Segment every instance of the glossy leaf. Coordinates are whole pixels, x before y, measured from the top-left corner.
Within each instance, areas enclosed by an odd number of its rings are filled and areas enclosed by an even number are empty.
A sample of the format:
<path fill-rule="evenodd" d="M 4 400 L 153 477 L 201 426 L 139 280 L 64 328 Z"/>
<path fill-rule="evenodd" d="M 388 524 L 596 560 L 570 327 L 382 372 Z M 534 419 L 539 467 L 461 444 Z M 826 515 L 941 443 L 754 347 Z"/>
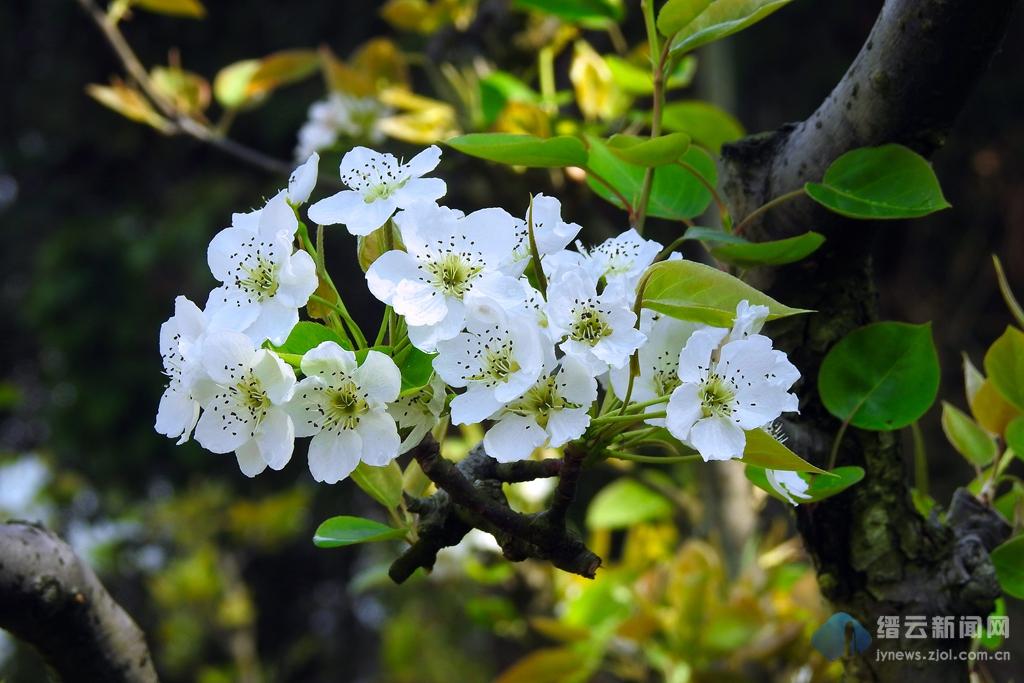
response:
<path fill-rule="evenodd" d="M 989 433 L 998 435 L 1004 433 L 1008 426 L 1021 412 L 1008 402 L 990 380 L 986 379 L 982 383 L 975 396 L 971 405 L 972 413 L 979 424 Z"/>
<path fill-rule="evenodd" d="M 1018 535 L 997 547 L 989 554 L 994 567 L 999 584 L 1005 593 L 1019 599 L 1024 599 L 1024 535 Z"/>
<path fill-rule="evenodd" d="M 826 355 L 819 372 L 818 387 L 823 404 L 836 417 L 862 429 L 888 431 L 905 427 L 921 417 L 935 400 L 939 382 L 939 366 L 930 324 L 916 325 L 883 321 L 853 331 L 837 343 Z"/>
<path fill-rule="evenodd" d="M 687 229 L 683 238 L 685 240 L 693 240 L 712 245 L 727 244 L 749 244 L 750 242 L 741 236 L 726 232 L 720 228 L 694 226 Z"/>
<path fill-rule="evenodd" d="M 984 365 L 988 378 L 1004 398 L 1018 410 L 1024 410 L 1024 333 L 1013 327 L 1007 327 L 1006 331 L 991 346 L 985 356 Z"/>
<path fill-rule="evenodd" d="M 763 265 L 784 265 L 802 260 L 818 249 L 824 242 L 825 238 L 819 233 L 811 231 L 795 237 L 765 242 L 748 242 L 744 240 L 736 243 L 724 243 L 712 248 L 711 252 L 714 257 L 721 261 L 742 267 L 751 267 Z"/>
<path fill-rule="evenodd" d="M 410 393 L 426 385 L 430 380 L 433 374 L 432 361 L 436 354 L 428 354 L 411 346 L 408 355 L 403 358 L 399 366 L 402 378 L 401 391 L 403 395 Z"/>
<path fill-rule="evenodd" d="M 688 52 L 702 45 L 719 40 L 740 31 L 761 20 L 793 0 L 716 0 L 685 26 L 672 41 L 671 50 L 673 54 Z"/>
<path fill-rule="evenodd" d="M 197 18 L 201 18 L 205 16 L 206 12 L 204 7 L 200 0 L 130 0 L 130 5 L 136 8 L 140 8 L 151 12 L 174 16 Z"/>
<path fill-rule="evenodd" d="M 510 165 L 530 167 L 554 167 L 583 166 L 587 163 L 588 153 L 581 140 L 568 136 L 562 136 L 545 139 L 530 135 L 498 133 L 475 133 L 456 137 L 447 141 L 448 145 L 467 155 Z"/>
<path fill-rule="evenodd" d="M 962 353 L 962 365 L 965 393 L 965 397 L 973 413 L 975 398 L 979 391 L 985 379 L 984 375 L 975 367 L 966 353 Z"/>
<path fill-rule="evenodd" d="M 302 355 L 325 341 L 332 341 L 345 348 L 349 348 L 349 344 L 331 329 L 321 324 L 309 321 L 299 321 L 292 330 L 283 344 L 279 346 L 272 346 L 273 350 L 282 353 Z"/>
<path fill-rule="evenodd" d="M 991 463 L 997 454 L 997 446 L 992 437 L 967 414 L 947 402 L 943 402 L 943 409 L 941 421 L 943 430 L 947 438 L 957 451 L 973 464 L 979 467 L 985 467 Z"/>
<path fill-rule="evenodd" d="M 607 20 L 620 21 L 624 15 L 623 5 L 617 0 L 514 0 L 514 6 L 521 9 L 528 9 L 556 16 L 568 22 L 589 22 Z"/>
<path fill-rule="evenodd" d="M 672 133 L 667 135 L 651 138 L 620 134 L 613 135 L 607 142 L 608 149 L 622 160 L 634 164 L 647 167 L 656 167 L 676 162 L 683 156 L 690 146 L 690 137 L 684 133 Z"/>
<path fill-rule="evenodd" d="M 351 516 L 337 516 L 324 521 L 315 532 L 314 543 L 319 548 L 333 548 L 369 542 L 375 542 L 402 538 L 405 534 L 405 530 L 397 529 L 373 520 Z"/>
<path fill-rule="evenodd" d="M 659 493 L 632 479 L 621 478 L 614 481 L 599 492 L 592 500 L 586 514 L 586 524 L 591 530 L 626 528 L 635 524 L 647 521 L 670 518 L 673 510 L 671 502 Z"/>
<path fill-rule="evenodd" d="M 1008 448 L 1012 449 L 1016 455 L 1024 460 L 1024 416 L 1019 416 L 1009 423 L 1005 431 L 1005 441 Z"/>
<path fill-rule="evenodd" d="M 395 460 L 387 465 L 380 467 L 371 466 L 361 462 L 350 475 L 356 485 L 375 500 L 386 507 L 394 509 L 402 502 L 403 472 Z"/>
<path fill-rule="evenodd" d="M 662 124 L 665 130 L 687 133 L 697 143 L 706 147 L 715 153 L 719 153 L 723 144 L 737 140 L 743 137 L 745 133 L 744 128 L 735 117 L 711 103 L 700 101 L 681 101 L 667 104 L 662 111 Z"/>
<path fill-rule="evenodd" d="M 900 145 L 890 144 L 878 147 L 857 149 L 842 155 L 829 166 L 821 183 L 807 183 L 805 187 L 807 194 L 818 203 L 835 212 L 848 217 L 864 219 L 896 219 L 920 217 L 949 207 L 930 164 L 925 159 L 909 149 Z"/>
<path fill-rule="evenodd" d="M 604 61 L 610 72 L 615 85 L 624 92 L 633 95 L 649 95 L 653 93 L 653 78 L 649 64 L 640 65 L 614 54 L 603 55 Z M 687 87 L 691 84 L 696 73 L 697 61 L 694 56 L 687 56 L 680 61 L 666 79 L 664 86 L 666 90 L 670 90 Z"/>
<path fill-rule="evenodd" d="M 768 306 L 770 320 L 808 312 L 786 306 L 738 279 L 718 269 L 690 260 L 660 262 L 648 268 L 649 277 L 643 293 L 643 307 L 658 311 L 679 319 L 705 323 L 725 327 L 731 327 L 738 303 L 744 299 L 755 305 Z"/>
<path fill-rule="evenodd" d="M 824 471 L 804 460 L 782 443 L 763 430 L 759 429 L 746 430 L 746 442 L 743 456 L 741 460 L 746 464 L 769 469 L 805 472 L 825 473 Z"/>
<path fill-rule="evenodd" d="M 656 22 L 659 32 L 664 36 L 669 37 L 673 36 L 687 26 L 710 6 L 714 0 L 668 0 L 658 13 Z"/>

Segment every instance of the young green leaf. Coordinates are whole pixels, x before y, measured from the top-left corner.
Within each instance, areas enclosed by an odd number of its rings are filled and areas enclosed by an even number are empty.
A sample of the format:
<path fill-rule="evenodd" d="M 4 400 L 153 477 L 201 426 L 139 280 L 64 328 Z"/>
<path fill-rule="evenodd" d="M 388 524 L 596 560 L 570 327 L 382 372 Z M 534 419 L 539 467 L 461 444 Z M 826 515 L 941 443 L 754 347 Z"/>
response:
<path fill-rule="evenodd" d="M 993 461 L 997 454 L 997 446 L 992 437 L 969 416 L 944 400 L 941 422 L 943 430 L 947 438 L 957 451 L 971 463 L 979 467 L 986 467 Z"/>
<path fill-rule="evenodd" d="M 614 481 L 599 492 L 591 502 L 586 515 L 586 524 L 591 530 L 625 528 L 641 522 L 669 518 L 672 514 L 672 503 L 660 494 L 632 479 L 621 478 Z"/>
<path fill-rule="evenodd" d="M 613 83 L 624 92 L 633 95 L 649 95 L 653 93 L 653 79 L 649 65 L 645 68 L 614 54 L 602 55 L 605 64 L 611 73 Z M 692 82 L 695 75 L 697 62 L 695 56 L 687 56 L 681 60 L 668 76 L 664 84 L 666 90 L 688 87 Z"/>
<path fill-rule="evenodd" d="M 715 0 L 700 14 L 686 24 L 673 40 L 671 47 L 672 55 L 688 52 L 702 45 L 719 40 L 742 30 L 757 22 L 786 5 L 793 0 Z"/>
<path fill-rule="evenodd" d="M 358 487 L 378 502 L 386 507 L 394 509 L 401 503 L 402 497 L 403 478 L 402 471 L 395 460 L 387 465 L 380 467 L 371 466 L 361 462 L 350 475 Z"/>
<path fill-rule="evenodd" d="M 580 139 L 569 136 L 561 136 L 550 138 L 542 138 L 530 135 L 505 133 L 473 133 L 452 138 L 446 142 L 451 147 L 468 155 L 510 165 L 530 167 L 562 167 L 586 165 L 588 156 L 586 148 Z"/>
<path fill-rule="evenodd" d="M 668 0 L 658 13 L 656 23 L 658 30 L 663 36 L 671 37 L 686 27 L 712 4 L 713 0 Z"/>
<path fill-rule="evenodd" d="M 999 584 L 1005 593 L 1019 599 L 1024 599 L 1024 535 L 1018 535 L 995 548 L 990 554 Z"/>
<path fill-rule="evenodd" d="M 568 22 L 593 22 L 605 20 L 621 21 L 624 16 L 623 4 L 618 0 L 514 0 L 514 6 L 521 9 L 528 9 L 556 16 Z"/>
<path fill-rule="evenodd" d="M 230 64 L 219 71 L 214 79 L 213 88 L 214 97 L 220 105 L 226 109 L 235 109 L 254 104 L 266 95 L 253 95 L 249 93 L 248 86 L 253 76 L 260 68 L 260 59 L 249 59 Z"/>
<path fill-rule="evenodd" d="M 200 0 L 130 0 L 129 4 L 133 7 L 141 8 L 151 12 L 174 16 L 197 18 L 205 17 L 206 11 Z"/>
<path fill-rule="evenodd" d="M 417 390 L 429 383 L 433 374 L 432 361 L 436 354 L 428 354 L 413 347 L 402 361 L 399 368 L 402 380 L 401 391 L 403 395 Z"/>
<path fill-rule="evenodd" d="M 273 350 L 279 353 L 284 353 L 302 355 L 325 341 L 332 341 L 349 350 L 349 344 L 343 340 L 331 329 L 321 324 L 309 321 L 299 321 L 292 330 L 283 344 L 279 346 L 270 346 Z"/>
<path fill-rule="evenodd" d="M 316 546 L 322 548 L 333 548 L 368 542 L 375 542 L 402 538 L 405 533 L 405 529 L 397 529 L 373 520 L 351 516 L 336 516 L 325 521 L 317 528 L 313 541 Z"/>
<path fill-rule="evenodd" d="M 695 226 L 687 229 L 683 237 L 684 240 L 693 240 L 712 245 L 727 244 L 750 244 L 750 242 L 741 236 L 726 232 L 720 228 Z"/>
<path fill-rule="evenodd" d="M 745 300 L 754 305 L 768 306 L 770 320 L 808 312 L 786 306 L 738 279 L 720 270 L 694 261 L 680 260 L 656 263 L 647 271 L 649 275 L 643 296 L 642 306 L 682 320 L 687 320 L 725 327 L 731 326 L 738 302 Z"/>
<path fill-rule="evenodd" d="M 744 128 L 735 117 L 715 105 L 701 101 L 681 101 L 667 104 L 662 111 L 662 124 L 665 130 L 688 133 L 695 142 L 704 146 L 716 154 L 720 153 L 723 144 L 740 139 L 745 133 Z"/>
<path fill-rule="evenodd" d="M 985 355 L 984 362 L 985 371 L 989 379 L 1002 396 L 1018 410 L 1024 410 L 1024 333 L 1013 327 L 1008 327 L 1003 335 L 993 343 Z"/>
<path fill-rule="evenodd" d="M 606 143 L 611 152 L 626 162 L 646 167 L 657 167 L 676 162 L 683 156 L 690 146 L 690 137 L 684 133 L 672 133 L 667 135 L 651 138 L 621 134 L 613 135 Z"/>
<path fill-rule="evenodd" d="M 746 430 L 746 442 L 743 456 L 741 460 L 746 464 L 769 469 L 804 472 L 825 473 L 821 469 L 805 461 L 783 444 L 762 429 Z"/>
<path fill-rule="evenodd" d="M 319 54 L 315 50 L 303 49 L 281 50 L 260 60 L 259 66 L 251 75 L 246 85 L 246 94 L 247 98 L 257 97 L 283 86 L 303 80 L 319 70 L 320 64 Z"/>
<path fill-rule="evenodd" d="M 832 211 L 851 218 L 870 219 L 895 219 L 919 217 L 950 207 L 943 195 L 937 179 L 930 165 L 924 158 L 907 148 L 895 143 L 878 147 L 857 149 L 842 155 L 829 166 L 821 183 L 806 183 L 805 190 L 811 198 Z"/>
<path fill-rule="evenodd" d="M 1005 441 L 1008 448 L 1012 449 L 1016 455 L 1024 460 L 1024 416 L 1020 416 L 1013 419 L 1007 426 L 1005 433 Z"/>
<path fill-rule="evenodd" d="M 1024 309 L 1016 298 L 1011 288 L 999 258 L 993 254 L 992 256 L 994 268 L 996 272 L 997 280 L 1002 296 L 1007 307 L 1019 326 L 1024 327 Z"/>
<path fill-rule="evenodd" d="M 794 237 L 765 242 L 748 242 L 744 240 L 740 242 L 722 244 L 711 248 L 711 254 L 720 261 L 743 267 L 752 267 L 764 265 L 784 265 L 802 260 L 818 249 L 823 243 L 825 238 L 819 233 L 811 231 Z"/>
<path fill-rule="evenodd" d="M 837 343 L 826 355 L 818 375 L 818 388 L 823 404 L 836 417 L 862 429 L 888 431 L 905 427 L 922 416 L 935 400 L 939 382 L 939 364 L 929 324 L 917 325 L 882 321 L 853 331 Z"/>

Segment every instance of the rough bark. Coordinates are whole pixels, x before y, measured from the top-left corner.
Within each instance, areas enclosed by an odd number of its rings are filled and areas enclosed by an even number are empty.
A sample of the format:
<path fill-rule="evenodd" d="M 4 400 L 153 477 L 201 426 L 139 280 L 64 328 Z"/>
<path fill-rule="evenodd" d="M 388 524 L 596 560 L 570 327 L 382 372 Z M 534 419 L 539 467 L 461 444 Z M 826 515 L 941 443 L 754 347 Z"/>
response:
<path fill-rule="evenodd" d="M 0 627 L 35 647 L 63 680 L 103 683 L 154 683 L 158 680 L 143 633 L 131 618 L 113 599 L 87 564 L 81 561 L 70 547 L 53 533 L 38 525 L 21 522 L 11 522 L 0 525 Z"/>
<path fill-rule="evenodd" d="M 897 141 L 927 155 L 937 150 L 1001 39 L 1016 0 L 887 0 L 869 37 L 840 83 L 808 120 L 725 147 L 721 170 L 726 197 L 735 216 L 742 217 L 771 199 L 820 179 L 831 160 L 854 148 Z M 987 615 L 999 591 L 987 552 L 1009 533 L 1005 522 L 963 490 L 956 493 L 946 522 L 921 517 L 911 503 L 897 434 L 853 430 L 847 434 L 838 463 L 862 465 L 868 473 L 862 484 L 833 499 L 799 508 L 798 527 L 818 568 L 821 589 L 837 610 L 849 611 L 873 633 L 880 615 Z M 800 421 L 788 426 L 793 442 L 812 460 L 822 465 L 839 423 L 820 405 L 815 390 L 818 369 L 826 351 L 849 331 L 878 318 L 870 255 L 875 229 L 871 224 L 841 219 L 803 198 L 774 209 L 749 227 L 748 237 L 762 240 L 794 235 L 812 228 L 827 234 L 826 245 L 808 261 L 768 273 L 753 273 L 756 283 L 787 304 L 819 311 L 780 325 L 774 332 L 804 375 Z M 847 662 L 847 678 L 860 681 L 926 680 L 935 682 L 968 680 L 965 662 L 876 662 L 870 653 Z M 964 649 L 967 640 L 942 641 L 905 639 L 897 647 L 904 650 Z"/>

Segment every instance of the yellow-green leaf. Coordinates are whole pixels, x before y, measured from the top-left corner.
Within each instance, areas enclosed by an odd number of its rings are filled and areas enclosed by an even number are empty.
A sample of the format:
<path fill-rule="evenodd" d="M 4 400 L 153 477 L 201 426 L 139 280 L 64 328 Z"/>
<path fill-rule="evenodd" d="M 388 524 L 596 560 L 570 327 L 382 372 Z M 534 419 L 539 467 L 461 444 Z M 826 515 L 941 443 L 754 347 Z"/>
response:
<path fill-rule="evenodd" d="M 258 98 L 249 96 L 248 87 L 253 75 L 260 69 L 260 61 L 256 59 L 250 59 L 231 64 L 221 69 L 217 74 L 214 80 L 213 91 L 217 102 L 226 109 L 235 109 L 251 103 Z"/>
<path fill-rule="evenodd" d="M 802 472 L 825 473 L 825 471 L 804 460 L 783 444 L 762 429 L 755 429 L 745 431 L 746 441 L 742 461 L 747 464 L 768 469 L 793 471 Z"/>
<path fill-rule="evenodd" d="M 205 16 L 206 12 L 204 7 L 200 0 L 130 0 L 130 6 L 140 8 L 151 12 L 174 16 L 197 18 L 201 18 Z"/>
<path fill-rule="evenodd" d="M 984 367 L 988 378 L 1006 400 L 1019 410 L 1024 410 L 1024 333 L 1013 327 L 1007 327 L 1006 331 L 989 349 L 985 356 Z"/>
<path fill-rule="evenodd" d="M 973 464 L 979 467 L 985 467 L 991 463 L 997 454 L 997 446 L 992 437 L 968 415 L 954 406 L 944 401 L 941 421 L 943 430 L 947 438 L 957 451 Z"/>

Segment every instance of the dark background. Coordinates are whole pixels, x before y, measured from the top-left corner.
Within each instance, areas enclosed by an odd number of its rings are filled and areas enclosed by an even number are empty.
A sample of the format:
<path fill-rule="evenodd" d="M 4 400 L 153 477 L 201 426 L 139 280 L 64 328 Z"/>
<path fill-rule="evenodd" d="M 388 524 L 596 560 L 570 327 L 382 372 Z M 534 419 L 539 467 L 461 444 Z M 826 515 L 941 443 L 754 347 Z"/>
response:
<path fill-rule="evenodd" d="M 83 89 L 121 71 L 106 43 L 75 2 L 68 0 L 17 0 L 0 5 L 0 219 L 3 241 L 0 251 L 0 456 L 36 451 L 98 488 L 104 512 L 117 515 L 150 496 L 156 482 L 182 491 L 215 479 L 241 498 L 255 498 L 309 479 L 300 454 L 285 472 L 246 481 L 231 457 L 209 455 L 193 444 L 178 448 L 151 430 L 162 386 L 156 333 L 180 292 L 200 301 L 213 283 L 205 264 L 206 242 L 238 211 L 256 205 L 283 182 L 190 140 L 165 137 L 117 116 L 88 97 Z M 1024 17 L 1018 12 L 998 53 L 934 164 L 953 209 L 914 222 L 887 224 L 875 251 L 884 318 L 933 324 L 944 370 L 941 397 L 964 408 L 959 354 L 965 350 L 980 367 L 983 351 L 1010 321 L 997 289 L 989 254 L 1000 254 L 1016 292 L 1024 294 L 1024 116 Z M 696 92 L 730 107 L 751 133 L 807 117 L 845 71 L 875 19 L 881 1 L 799 2 L 705 55 Z M 307 527 L 294 542 L 250 558 L 245 571 L 260 613 L 257 641 L 268 660 L 282 655 L 299 633 L 311 633 L 310 654 L 288 671 L 288 680 L 367 680 L 374 670 L 374 619 L 359 618 L 356 601 L 342 590 L 358 554 L 317 552 L 306 540 L 317 520 L 367 503 L 349 484 L 317 488 Z M 209 1 L 206 20 L 190 21 L 139 13 L 124 31 L 146 64 L 165 62 L 168 48 L 180 47 L 183 67 L 210 76 L 227 63 L 285 48 L 326 44 L 343 57 L 368 37 L 392 33 L 371 2 Z M 323 84 L 313 79 L 275 94 L 267 106 L 241 117 L 231 136 L 280 158 L 289 158 L 309 103 L 323 95 Z M 451 204 L 468 209 L 497 204 L 517 213 L 527 190 L 548 191 L 543 173 L 514 179 L 446 153 L 439 174 L 448 180 Z M 941 503 L 973 473 L 942 439 L 937 406 L 924 418 L 935 496 Z M 351 254 L 352 237 L 331 234 L 328 257 L 351 308 L 368 327 L 376 314 Z M 619 216 L 581 189 L 562 192 L 563 213 L 597 235 L 615 227 Z M 457 53 L 501 51 L 510 62 L 528 62 L 533 56 L 514 54 L 498 32 L 460 41 Z M 147 628 L 156 618 L 131 579 L 112 585 Z M 643 35 L 635 2 L 627 2 L 630 17 L 624 32 L 634 44 Z M 416 49 L 421 40 L 405 37 L 402 45 Z M 666 237 L 673 228 L 663 225 L 653 234 Z"/>

